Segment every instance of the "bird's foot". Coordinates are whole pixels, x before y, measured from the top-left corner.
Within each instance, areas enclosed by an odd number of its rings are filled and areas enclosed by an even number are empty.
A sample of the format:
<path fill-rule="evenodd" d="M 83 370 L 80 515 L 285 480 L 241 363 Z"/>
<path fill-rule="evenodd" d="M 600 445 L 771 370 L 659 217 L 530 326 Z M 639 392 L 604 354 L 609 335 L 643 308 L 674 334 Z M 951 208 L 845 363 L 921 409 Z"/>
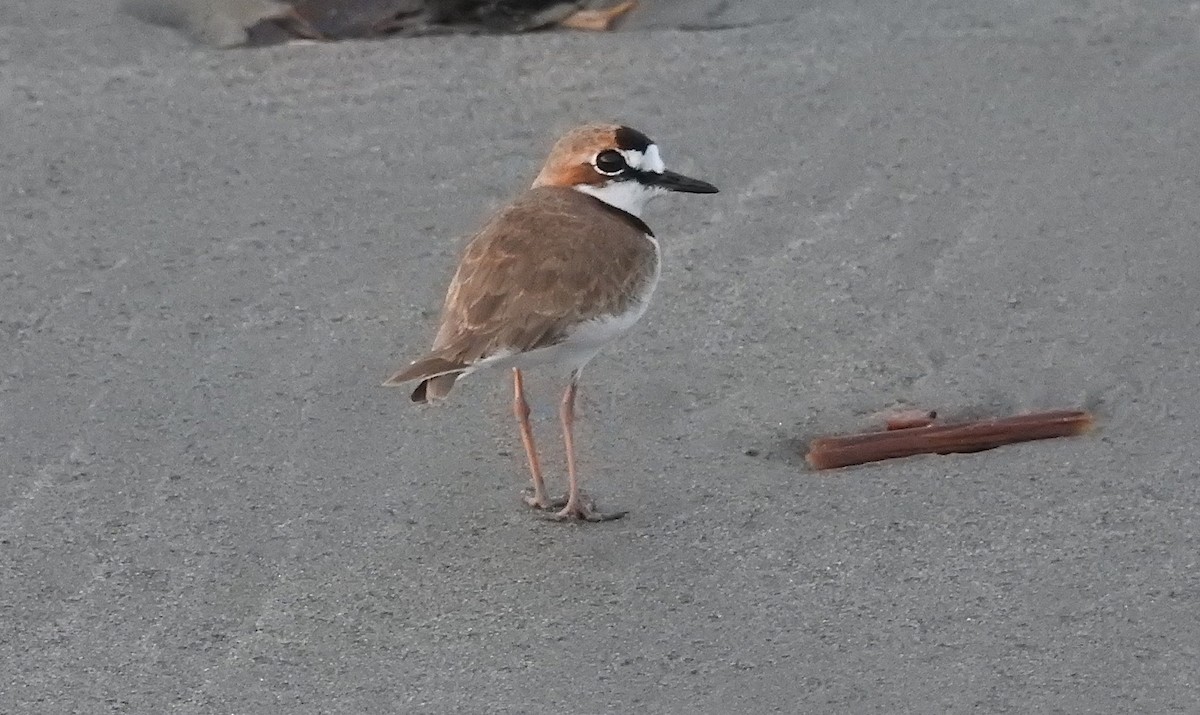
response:
<path fill-rule="evenodd" d="M 572 29 L 590 31 L 609 31 L 618 20 L 637 5 L 637 0 L 626 0 L 608 8 L 592 10 L 588 9 L 580 10 L 559 23 L 563 26 Z"/>
<path fill-rule="evenodd" d="M 564 508 L 568 504 L 568 499 L 564 496 L 553 499 L 543 493 L 539 494 L 532 488 L 526 488 L 523 492 L 522 498 L 527 505 L 533 508 L 543 511 L 550 511 Z"/>
<path fill-rule="evenodd" d="M 596 509 L 593 502 L 589 499 L 580 499 L 573 503 L 569 499 L 561 510 L 551 514 L 542 514 L 543 518 L 559 522 L 573 521 L 578 522 L 598 522 L 616 520 L 625 516 L 628 511 L 603 512 Z"/>

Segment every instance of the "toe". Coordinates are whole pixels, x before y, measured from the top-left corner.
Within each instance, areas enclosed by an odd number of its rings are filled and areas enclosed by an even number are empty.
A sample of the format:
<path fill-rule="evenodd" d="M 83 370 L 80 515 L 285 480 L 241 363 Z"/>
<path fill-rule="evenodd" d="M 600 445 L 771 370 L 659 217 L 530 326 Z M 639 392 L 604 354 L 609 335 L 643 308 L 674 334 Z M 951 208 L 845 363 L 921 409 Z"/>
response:
<path fill-rule="evenodd" d="M 571 521 L 576 522 L 597 522 L 617 520 L 627 515 L 627 511 L 603 512 L 595 509 L 590 505 L 568 503 L 564 508 L 552 515 L 547 515 L 548 518 L 561 522 Z"/>
<path fill-rule="evenodd" d="M 529 507 L 545 511 L 565 508 L 567 501 L 565 496 L 552 499 L 543 494 L 541 495 L 536 494 L 530 489 L 526 489 L 523 494 L 522 499 Z"/>

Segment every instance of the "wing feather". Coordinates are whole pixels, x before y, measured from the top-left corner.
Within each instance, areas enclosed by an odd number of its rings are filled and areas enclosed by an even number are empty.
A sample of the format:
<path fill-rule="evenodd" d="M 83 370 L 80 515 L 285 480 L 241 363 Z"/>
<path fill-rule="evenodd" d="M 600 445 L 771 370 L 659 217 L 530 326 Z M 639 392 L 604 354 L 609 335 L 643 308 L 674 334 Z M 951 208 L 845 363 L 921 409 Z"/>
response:
<path fill-rule="evenodd" d="M 608 209 L 596 206 L 597 200 L 570 189 L 548 187 L 530 190 L 489 222 L 466 249 L 446 295 L 441 325 L 434 343 L 434 353 L 450 360 L 468 364 L 503 350 L 526 351 L 553 344 L 562 339 L 571 326 L 587 318 L 622 312 L 639 294 L 639 287 L 653 274 L 654 245 Z"/>

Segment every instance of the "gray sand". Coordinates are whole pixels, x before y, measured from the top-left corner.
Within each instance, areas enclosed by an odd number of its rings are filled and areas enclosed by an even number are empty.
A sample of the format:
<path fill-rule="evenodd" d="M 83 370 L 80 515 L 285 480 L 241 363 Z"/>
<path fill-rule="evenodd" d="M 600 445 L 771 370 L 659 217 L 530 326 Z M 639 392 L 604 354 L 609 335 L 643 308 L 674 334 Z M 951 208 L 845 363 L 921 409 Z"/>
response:
<path fill-rule="evenodd" d="M 686 2 L 644 9 L 624 33 L 465 37 L 215 51 L 113 11 L 117 2 L 42 1 L 0 7 L 0 713 L 864 713 L 1194 712 L 1200 691 L 1200 314 L 1199 11 L 1185 3 L 1068 2 Z M 472 377 L 443 408 L 421 410 L 377 383 L 424 347 L 463 235 L 532 177 L 556 133 L 582 119 L 621 119 L 657 137 L 673 166 L 719 184 L 721 195 L 663 197 L 648 212 L 667 259 L 657 301 L 636 333 L 595 360 L 584 379 L 580 440 L 587 487 L 603 507 L 632 510 L 623 522 L 572 527 L 536 521 L 517 501 L 526 477 L 501 374 Z M 1090 437 L 814 474 L 801 461 L 808 437 L 869 426 L 871 413 L 906 403 L 960 416 L 1078 405 L 1095 409 L 1102 427 Z M 537 381 L 539 436 L 556 485 L 562 483 L 551 374 Z"/>

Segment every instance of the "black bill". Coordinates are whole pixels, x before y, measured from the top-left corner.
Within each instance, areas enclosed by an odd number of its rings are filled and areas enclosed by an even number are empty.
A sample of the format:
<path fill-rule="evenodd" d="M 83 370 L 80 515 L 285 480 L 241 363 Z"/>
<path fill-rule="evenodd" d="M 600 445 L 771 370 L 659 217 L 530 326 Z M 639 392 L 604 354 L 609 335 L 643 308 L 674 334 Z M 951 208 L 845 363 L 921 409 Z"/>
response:
<path fill-rule="evenodd" d="M 688 177 L 673 171 L 667 170 L 660 173 L 646 171 L 639 174 L 639 180 L 646 184 L 655 186 L 671 191 L 689 193 L 718 193 L 717 187 L 705 181 Z"/>

